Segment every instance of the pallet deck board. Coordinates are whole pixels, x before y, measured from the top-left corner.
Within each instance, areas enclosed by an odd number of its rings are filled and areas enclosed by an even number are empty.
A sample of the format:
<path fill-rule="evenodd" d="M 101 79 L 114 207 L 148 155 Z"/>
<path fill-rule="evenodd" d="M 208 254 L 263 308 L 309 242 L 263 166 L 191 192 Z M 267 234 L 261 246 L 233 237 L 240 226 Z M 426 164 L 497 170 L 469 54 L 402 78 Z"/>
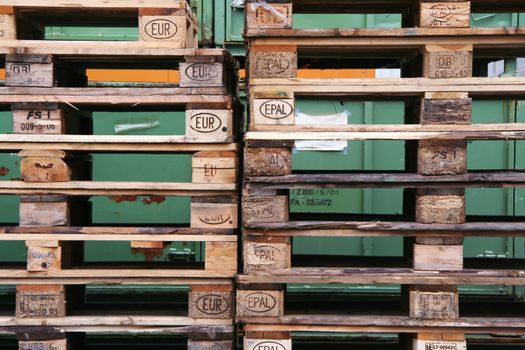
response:
<path fill-rule="evenodd" d="M 86 151 L 109 152 L 114 151 L 137 152 L 187 152 L 210 151 L 238 151 L 238 145 L 233 143 L 197 143 L 183 135 L 170 136 L 152 135 L 47 135 L 22 134 L 0 134 L 0 150 L 18 150 L 29 149 L 52 150 L 75 151 Z"/>
<path fill-rule="evenodd" d="M 181 196 L 204 196 L 227 195 L 230 191 L 232 195 L 236 189 L 236 184 L 207 184 L 191 183 L 169 182 L 136 182 L 116 181 L 112 182 L 106 181 L 80 181 L 58 182 L 42 182 L 42 183 L 18 181 L 2 181 L 0 184 L 0 194 L 40 194 L 45 195 L 49 194 L 80 195 L 92 196 L 101 195 L 109 196 L 116 195 L 142 195 L 151 194 Z"/>
<path fill-rule="evenodd" d="M 309 315 L 307 316 L 286 316 L 278 319 L 284 323 L 276 323 L 277 319 L 272 322 L 257 321 L 257 323 L 249 323 L 250 319 L 246 319 L 247 323 L 245 327 L 245 331 L 263 331 L 267 332 L 280 331 L 330 332 L 335 333 L 341 332 L 364 333 L 416 333 L 420 332 L 443 333 L 497 333 L 522 334 L 524 329 L 523 319 L 501 318 L 463 318 L 449 321 L 437 320 L 433 321 L 412 319 L 408 317 L 382 316 L 331 316 L 325 316 Z M 315 323 L 300 323 L 306 318 L 312 319 Z M 342 324 L 323 324 L 331 321 L 338 321 Z"/>
<path fill-rule="evenodd" d="M 245 187 L 250 188 L 261 187 L 275 189 L 308 188 L 313 188 L 326 187 L 330 188 L 347 187 L 385 187 L 389 188 L 400 187 L 406 188 L 445 187 L 456 187 L 460 188 L 481 187 L 521 187 L 525 185 L 525 172 L 515 171 L 499 171 L 495 172 L 471 172 L 466 174 L 452 175 L 424 175 L 408 173 L 365 173 L 343 174 L 299 174 L 279 176 L 270 176 L 248 177 L 245 180 Z"/>
<path fill-rule="evenodd" d="M 232 97 L 226 95 L 223 88 L 123 88 L 115 88 L 111 87 L 105 88 L 15 88 L 5 87 L 0 89 L 0 104 L 10 104 L 14 102 L 50 102 L 63 103 L 74 106 L 95 105 L 122 105 L 137 106 L 141 104 L 146 105 L 184 105 L 193 103 L 210 104 L 225 104 L 232 103 Z"/>
<path fill-rule="evenodd" d="M 100 234 L 95 235 L 83 234 L 11 234 L 1 235 L 0 233 L 0 241 L 38 241 L 47 240 L 70 241 L 131 241 L 135 242 L 139 241 L 144 242 L 225 242 L 237 242 L 237 237 L 233 235 L 164 235 L 130 235 L 114 234 L 110 235 Z"/>
<path fill-rule="evenodd" d="M 466 236 L 525 236 L 525 222 L 482 222 L 458 224 L 424 224 L 413 222 L 362 221 L 291 221 L 283 223 L 266 223 L 262 224 L 252 223 L 245 223 L 243 234 L 258 236 L 283 236 L 287 237 L 294 236 L 367 236 L 413 236 L 417 237 L 426 236 L 450 236 L 454 237 L 459 235 Z"/>
<path fill-rule="evenodd" d="M 0 268 L 0 273 L 3 277 L 0 280 L 0 284 L 8 285 L 11 284 L 27 284 L 26 279 L 36 278 L 45 280 L 46 284 L 60 284 L 54 279 L 73 279 L 72 284 L 79 284 L 74 279 L 100 280 L 98 283 L 121 283 L 119 281 L 130 279 L 140 280 L 150 278 L 158 281 L 165 280 L 183 278 L 203 278 L 207 279 L 220 278 L 233 278 L 236 272 L 230 271 L 196 269 L 166 268 L 155 268 L 129 269 L 124 267 L 116 268 L 107 268 L 99 269 L 85 268 L 73 268 L 56 271 L 38 272 L 29 272 L 24 269 L 6 269 Z M 159 283 L 164 285 L 164 281 Z"/>
<path fill-rule="evenodd" d="M 262 283 L 266 284 L 279 283 L 295 283 L 306 284 L 331 283 L 354 284 L 387 284 L 444 285 L 470 284 L 479 285 L 525 285 L 525 270 L 473 270 L 451 271 L 417 271 L 410 268 L 311 268 L 296 268 L 273 270 L 270 274 L 248 275 L 243 274 L 237 275 L 237 282 L 241 284 L 253 284 Z"/>
<path fill-rule="evenodd" d="M 49 235 L 53 236 L 57 235 L 72 236 L 80 235 L 82 236 L 97 237 L 126 236 L 130 237 L 141 236 L 170 236 L 183 238 L 190 236 L 204 240 L 208 239 L 213 240 L 214 235 L 222 235 L 226 239 L 233 239 L 227 235 L 233 232 L 229 229 L 214 229 L 212 233 L 202 229 L 187 227 L 133 227 L 101 226 L 79 226 L 75 227 L 63 226 L 27 226 L 23 227 L 19 226 L 0 226 L 0 238 L 8 239 L 5 235 L 9 236 L 22 235 Z M 205 237 L 211 235 L 212 237 Z"/>
<path fill-rule="evenodd" d="M 250 45 L 295 45 L 299 48 L 328 47 L 335 48 L 354 47 L 371 48 L 379 46 L 384 48 L 419 47 L 430 44 L 458 44 L 462 45 L 473 44 L 475 48 L 488 48 L 492 45 L 502 48 L 508 48 L 512 47 L 519 48 L 525 34 L 525 27 L 497 27 L 495 28 L 345 28 L 323 29 L 279 29 L 275 28 L 267 29 L 263 28 L 246 30 L 245 36 L 251 40 Z"/>
<path fill-rule="evenodd" d="M 281 78 L 276 79 L 268 78 L 250 79 L 250 92 L 256 99 L 259 95 L 276 94 L 283 96 L 325 96 L 408 96 L 421 97 L 428 92 L 457 92 L 468 93 L 472 97 L 484 96 L 525 95 L 525 78 L 521 77 L 487 78 L 483 76 L 474 78 L 459 78 L 443 79 L 421 78 L 367 78 L 321 79 Z"/>

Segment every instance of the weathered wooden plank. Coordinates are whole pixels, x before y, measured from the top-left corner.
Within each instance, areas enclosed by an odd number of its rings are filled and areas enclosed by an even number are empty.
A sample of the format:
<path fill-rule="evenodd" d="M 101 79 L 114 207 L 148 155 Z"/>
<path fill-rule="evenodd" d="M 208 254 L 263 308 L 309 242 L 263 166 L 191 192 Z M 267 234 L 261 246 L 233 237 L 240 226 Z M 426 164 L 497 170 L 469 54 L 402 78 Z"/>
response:
<path fill-rule="evenodd" d="M 154 182 L 128 182 L 78 181 L 43 183 L 30 183 L 22 181 L 5 181 L 0 184 L 0 193 L 7 194 L 40 194 L 44 195 L 51 194 L 76 195 L 143 195 L 152 194 L 182 196 L 202 196 L 225 195 L 236 190 L 236 184 L 202 184 L 167 182 L 156 183 Z"/>
<path fill-rule="evenodd" d="M 205 271 L 213 271 L 225 274 L 235 274 L 237 271 L 237 252 L 238 248 L 236 242 L 207 242 L 205 249 Z"/>
<path fill-rule="evenodd" d="M 377 220 L 373 221 L 322 221 L 290 221 L 282 223 L 249 223 L 244 225 L 244 233 L 248 235 L 297 236 L 411 236 L 480 236 L 506 236 L 513 235 L 520 236 L 525 235 L 525 223 L 517 222 L 468 222 L 461 224 L 425 224 L 414 222 L 399 221 L 399 222 Z"/>
<path fill-rule="evenodd" d="M 451 175 L 425 175 L 409 173 L 371 173 L 315 174 L 296 174 L 280 176 L 271 176 L 245 177 L 245 187 L 252 188 L 279 189 L 337 187 L 402 187 L 406 188 L 445 187 L 455 187 L 459 188 L 472 187 L 522 187 L 525 183 L 525 178 L 523 172 L 503 171 L 497 171 L 493 172 L 470 172 L 465 174 Z M 254 220 L 248 220 L 254 222 Z"/>

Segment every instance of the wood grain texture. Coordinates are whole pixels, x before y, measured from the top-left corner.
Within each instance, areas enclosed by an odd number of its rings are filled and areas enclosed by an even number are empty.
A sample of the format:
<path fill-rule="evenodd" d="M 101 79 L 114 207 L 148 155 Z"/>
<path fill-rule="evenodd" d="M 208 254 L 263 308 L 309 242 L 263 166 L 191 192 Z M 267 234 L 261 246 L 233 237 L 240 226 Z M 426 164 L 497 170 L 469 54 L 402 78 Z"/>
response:
<path fill-rule="evenodd" d="M 191 203 L 191 210 L 190 227 L 197 229 L 233 229 L 238 227 L 238 203 Z"/>
<path fill-rule="evenodd" d="M 66 313 L 65 287 L 61 285 L 45 285 L 35 286 L 27 285 L 25 286 L 17 286 L 16 299 L 16 318 L 48 318 L 65 317 Z"/>
<path fill-rule="evenodd" d="M 253 99 L 252 102 L 253 106 L 252 107 L 253 125 L 295 125 L 295 99 Z"/>
<path fill-rule="evenodd" d="M 237 310 L 236 314 L 239 316 L 272 317 L 284 316 L 284 290 L 243 290 L 239 289 L 237 292 Z"/>
<path fill-rule="evenodd" d="M 244 337 L 244 349 L 249 350 L 262 350 L 266 349 L 287 350 L 292 350 L 292 339 L 251 339 Z"/>
<path fill-rule="evenodd" d="M 242 215 L 243 223 L 259 223 L 286 222 L 289 218 L 289 211 L 288 196 L 243 196 L 242 207 Z"/>
<path fill-rule="evenodd" d="M 292 161 L 291 150 L 288 148 L 245 148 L 244 153 L 244 176 L 273 176 L 288 175 L 292 173 Z"/>
<path fill-rule="evenodd" d="M 55 80 L 54 67 L 53 63 L 37 63 L 15 62 L 6 60 L 6 86 L 15 87 L 53 87 L 55 84 Z"/>
<path fill-rule="evenodd" d="M 436 79 L 451 78 L 461 78 L 472 77 L 473 67 L 473 55 L 472 51 L 456 51 L 444 50 L 442 51 L 429 51 L 424 53 L 423 58 L 423 77 Z M 440 47 L 444 49 L 442 45 Z"/>
<path fill-rule="evenodd" d="M 72 170 L 63 159 L 56 157 L 44 157 L 24 157 L 20 162 L 20 171 L 22 179 L 27 182 L 63 182 L 71 180 Z"/>
<path fill-rule="evenodd" d="M 420 223 L 431 224 L 435 223 L 456 224 L 460 224 L 465 222 L 465 216 L 466 204 L 464 195 L 416 195 L 416 221 Z"/>
<path fill-rule="evenodd" d="M 67 350 L 68 348 L 67 343 L 67 339 L 56 339 L 52 340 L 43 340 L 23 341 L 19 341 L 19 350 L 36 350 L 34 349 L 43 350 Z"/>
<path fill-rule="evenodd" d="M 438 99 L 434 100 L 430 99 L 423 99 L 421 114 L 421 124 L 470 124 L 472 119 L 472 99 Z"/>
<path fill-rule="evenodd" d="M 436 28 L 466 28 L 470 27 L 470 15 L 471 5 L 470 1 L 460 1 L 456 2 L 444 1 L 439 2 L 420 2 L 420 20 L 419 27 Z"/>
<path fill-rule="evenodd" d="M 260 3 L 253 1 L 247 1 L 245 8 L 246 10 L 246 18 L 247 28 L 292 28 L 292 2 L 288 3 L 274 3 L 270 2 Z"/>
<path fill-rule="evenodd" d="M 202 62 L 195 62 L 181 63 L 179 64 L 180 84 L 181 87 L 220 87 L 227 88 L 228 79 L 227 72 L 223 63 L 206 62 L 204 57 Z"/>
<path fill-rule="evenodd" d="M 61 134 L 65 133 L 66 127 L 65 119 L 62 110 L 58 109 L 53 110 L 37 109 L 31 110 L 12 110 L 13 128 L 13 133 L 22 134 Z"/>
<path fill-rule="evenodd" d="M 413 350 L 427 350 L 431 349 L 432 350 L 436 349 L 437 350 L 442 349 L 463 350 L 467 350 L 467 344 L 465 340 L 461 341 L 451 341 L 443 340 L 435 341 L 431 340 L 413 339 Z"/>
<path fill-rule="evenodd" d="M 205 271 L 224 271 L 224 273 L 230 273 L 235 274 L 237 271 L 237 242 L 207 242 L 205 249 Z"/>
<path fill-rule="evenodd" d="M 237 153 L 235 152 L 221 151 L 202 151 L 194 154 L 192 158 L 192 183 L 235 183 L 237 180 L 237 170 L 238 166 Z"/>
<path fill-rule="evenodd" d="M 186 111 L 186 138 L 188 141 L 199 142 L 213 142 L 217 143 L 224 142 L 233 142 L 233 114 L 231 110 L 208 110 L 192 109 Z"/>
<path fill-rule="evenodd" d="M 61 202 L 48 203 L 44 202 L 21 202 L 19 208 L 19 222 L 20 226 L 59 226 L 68 225 L 70 220 L 69 204 L 66 200 Z"/>
<path fill-rule="evenodd" d="M 248 53 L 249 57 L 249 75 L 251 79 L 256 78 L 295 78 L 297 75 L 297 52 L 292 52 L 288 51 L 251 51 Z"/>
<path fill-rule="evenodd" d="M 413 266 L 415 270 L 424 270 L 441 271 L 445 270 L 450 271 L 454 270 L 459 271 L 463 270 L 463 245 L 430 245 L 414 244 L 413 251 Z"/>
<path fill-rule="evenodd" d="M 412 288 L 409 292 L 409 313 L 410 317 L 421 319 L 454 319 L 459 317 L 459 304 L 457 288 L 454 290 L 446 290 L 445 288 L 431 287 L 426 288 Z"/>
<path fill-rule="evenodd" d="M 235 294 L 233 290 L 225 290 L 224 286 L 219 285 L 217 286 L 205 286 L 210 288 L 206 288 L 206 290 L 202 291 L 191 289 L 189 295 L 189 309 L 188 314 L 190 318 L 197 319 L 233 319 L 235 308 Z"/>
<path fill-rule="evenodd" d="M 28 246 L 27 249 L 27 271 L 56 271 L 61 269 L 62 265 L 62 247 L 48 247 Z"/>
<path fill-rule="evenodd" d="M 464 141 L 426 141 L 420 141 L 418 145 L 418 161 L 417 166 L 419 174 L 430 175 L 440 175 L 447 174 L 449 175 L 466 173 L 467 169 L 467 143 Z"/>
<path fill-rule="evenodd" d="M 0 40 L 3 41 L 12 40 L 16 40 L 17 35 L 16 26 L 16 21 L 15 16 L 14 14 L 0 13 Z"/>
<path fill-rule="evenodd" d="M 276 269 L 283 269 L 291 267 L 291 257 L 292 251 L 290 240 L 286 243 L 264 242 L 245 241 L 243 244 L 243 257 L 244 265 L 243 269 L 244 273 L 270 272 Z"/>

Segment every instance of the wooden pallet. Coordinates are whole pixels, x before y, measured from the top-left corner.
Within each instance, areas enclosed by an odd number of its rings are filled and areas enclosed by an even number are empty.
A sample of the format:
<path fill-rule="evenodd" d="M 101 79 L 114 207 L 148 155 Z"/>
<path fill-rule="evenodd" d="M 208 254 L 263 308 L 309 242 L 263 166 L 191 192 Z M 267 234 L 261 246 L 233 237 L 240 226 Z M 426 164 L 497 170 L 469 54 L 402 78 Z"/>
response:
<path fill-rule="evenodd" d="M 249 0 L 246 7 L 246 24 L 245 35 L 249 37 L 262 36 L 284 36 L 295 32 L 293 28 L 293 15 L 301 13 L 366 13 L 370 14 L 383 13 L 400 13 L 402 17 L 402 24 L 404 28 L 420 27 L 431 28 L 442 28 L 448 30 L 452 33 L 455 28 L 469 28 L 471 24 L 470 14 L 477 11 L 490 12 L 521 12 L 524 8 L 523 3 L 515 0 L 493 3 L 483 0 L 446 0 L 442 1 L 422 0 L 397 0 L 349 1 L 333 0 L 326 2 L 311 0 L 265 1 Z M 308 32 L 314 37 L 320 30 L 313 29 L 303 31 Z M 353 26 L 350 22 L 348 27 Z"/>
<path fill-rule="evenodd" d="M 117 68 L 167 69 L 177 71 L 180 78 L 180 87 L 185 88 L 214 87 L 223 89 L 223 94 L 231 93 L 236 97 L 237 87 L 237 74 L 238 64 L 227 51 L 219 49 L 155 49 L 148 46 L 142 47 L 138 45 L 116 45 L 106 48 L 103 44 L 67 42 L 51 43 L 46 41 L 36 47 L 32 47 L 30 42 L 9 42 L 0 49 L 1 56 L 5 63 L 6 74 L 5 85 L 11 87 L 83 87 L 89 85 L 85 70 L 100 68 L 104 69 Z M 170 85 L 164 84 L 156 84 L 165 87 Z M 149 87 L 155 84 L 149 83 Z"/>
<path fill-rule="evenodd" d="M 110 305 L 97 305 L 85 300 L 84 294 L 85 290 L 84 285 L 58 285 L 46 284 L 42 285 L 20 284 L 16 286 L 16 302 L 15 311 L 10 315 L 4 312 L 0 319 L 0 332 L 15 333 L 20 341 L 20 348 L 26 349 L 54 349 L 67 350 L 66 344 L 78 333 L 87 333 L 110 332 L 130 335 L 137 334 L 187 334 L 189 349 L 207 348 L 213 345 L 220 349 L 231 349 L 233 340 L 234 304 L 234 287 L 231 279 L 204 280 L 188 279 L 178 283 L 189 283 L 189 289 L 187 293 L 187 302 L 174 302 L 186 297 L 179 292 L 170 292 L 172 300 L 163 306 L 133 302 L 133 307 L 129 309 L 131 302 L 126 303 L 122 306 Z M 152 298 L 160 296 L 150 292 Z"/>
<path fill-rule="evenodd" d="M 0 40 L 10 40 L 23 39 L 40 40 L 44 39 L 45 26 L 76 25 L 88 26 L 115 25 L 138 27 L 139 40 L 150 43 L 166 44 L 174 48 L 196 48 L 198 44 L 198 28 L 197 19 L 186 0 L 157 1 L 145 3 L 139 3 L 135 1 L 96 1 L 88 0 L 78 1 L 73 4 L 61 1 L 50 1 L 40 5 L 30 1 L 7 0 L 3 2 L 0 11 Z"/>

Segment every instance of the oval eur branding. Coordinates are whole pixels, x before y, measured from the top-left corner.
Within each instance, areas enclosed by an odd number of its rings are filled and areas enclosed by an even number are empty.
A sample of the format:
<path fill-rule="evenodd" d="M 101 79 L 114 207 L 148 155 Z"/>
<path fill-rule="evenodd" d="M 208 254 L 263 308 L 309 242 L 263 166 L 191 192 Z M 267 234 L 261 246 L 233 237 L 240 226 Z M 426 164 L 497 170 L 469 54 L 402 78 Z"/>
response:
<path fill-rule="evenodd" d="M 254 346 L 252 350 L 286 350 L 286 349 L 282 344 L 272 341 L 265 341 L 258 343 Z"/>
<path fill-rule="evenodd" d="M 187 77 L 192 80 L 197 81 L 205 81 L 217 78 L 219 74 L 219 70 L 213 65 L 204 63 L 194 63 L 185 68 L 185 72 Z"/>
<path fill-rule="evenodd" d="M 222 126 L 222 122 L 220 118 L 214 114 L 208 113 L 200 113 L 193 115 L 190 119 L 190 127 L 195 131 L 202 133 L 211 133 L 217 131 Z"/>
<path fill-rule="evenodd" d="M 260 113 L 265 117 L 270 119 L 277 120 L 283 119 L 288 117 L 292 114 L 294 109 L 292 105 L 286 101 L 280 100 L 268 100 L 261 104 L 259 108 Z"/>
<path fill-rule="evenodd" d="M 229 303 L 227 299 L 220 295 L 216 294 L 208 294 L 198 298 L 196 302 L 196 308 L 203 313 L 211 315 L 217 315 L 226 312 L 229 308 Z"/>
<path fill-rule="evenodd" d="M 242 306 L 248 311 L 256 313 L 264 313 L 269 311 L 273 309 L 276 305 L 276 299 L 271 295 L 267 293 L 261 292 L 254 292 L 245 296 L 245 302 Z"/>
<path fill-rule="evenodd" d="M 435 18 L 443 18 L 448 17 L 451 13 L 452 11 L 450 7 L 446 5 L 440 4 L 436 5 L 435 5 L 430 8 L 430 15 Z"/>
<path fill-rule="evenodd" d="M 231 217 L 229 214 L 225 219 L 222 215 L 217 215 L 219 216 L 207 217 L 203 217 L 205 218 L 199 217 L 199 219 L 200 221 L 206 224 L 213 225 L 220 225 L 225 223 L 229 221 Z"/>
<path fill-rule="evenodd" d="M 178 30 L 177 25 L 173 22 L 169 20 L 165 19 L 154 19 L 147 23 L 144 28 L 145 33 L 150 37 L 156 39 L 168 39 L 176 35 Z"/>

